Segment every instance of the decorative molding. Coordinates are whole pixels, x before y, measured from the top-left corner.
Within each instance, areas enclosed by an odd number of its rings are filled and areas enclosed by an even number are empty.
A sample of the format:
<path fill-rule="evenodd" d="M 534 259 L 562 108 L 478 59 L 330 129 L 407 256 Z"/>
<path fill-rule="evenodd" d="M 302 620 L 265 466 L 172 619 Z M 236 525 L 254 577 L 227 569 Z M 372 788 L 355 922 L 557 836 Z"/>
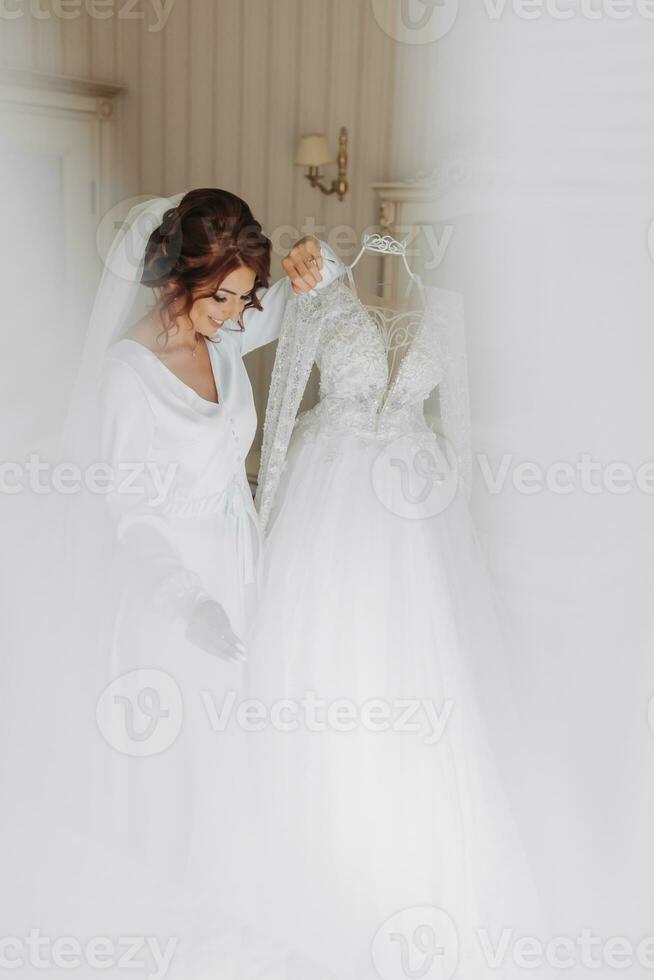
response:
<path fill-rule="evenodd" d="M 104 120 L 111 118 L 114 112 L 114 103 L 112 99 L 105 97 L 101 97 L 96 100 L 96 112 L 99 119 Z"/>
<path fill-rule="evenodd" d="M 405 179 L 404 183 L 410 186 L 418 185 L 424 187 L 437 187 L 443 189 L 448 189 L 469 180 L 471 173 L 470 160 L 456 157 L 447 159 L 430 171 L 421 171 Z"/>
<path fill-rule="evenodd" d="M 50 74 L 30 68 L 16 68 L 0 64 L 0 86 L 22 89 L 37 89 L 49 92 L 57 92 L 98 99 L 112 99 L 124 92 L 124 87 L 120 85 L 106 82 L 101 82 L 79 77 L 57 74 Z"/>
<path fill-rule="evenodd" d="M 0 72 L 0 102 L 12 104 L 17 107 L 29 107 L 42 110 L 65 110 L 75 113 L 90 113 L 101 121 L 110 119 L 114 113 L 115 98 L 123 91 L 119 86 L 97 85 L 84 79 L 75 79 L 65 76 L 49 75 L 27 69 L 10 69 L 2 68 Z"/>
<path fill-rule="evenodd" d="M 98 112 L 97 102 L 95 98 L 64 92 L 35 88 L 0 84 L 0 103 L 10 104 L 18 110 L 24 110 L 29 109 L 47 111 L 58 110 L 68 111 L 72 113 L 97 116 Z"/>
<path fill-rule="evenodd" d="M 388 230 L 394 225 L 395 221 L 396 207 L 395 202 L 388 199 L 382 199 L 379 208 L 379 218 L 380 224 L 383 230 Z"/>
<path fill-rule="evenodd" d="M 472 173 L 470 163 L 462 159 L 450 159 L 429 172 L 421 171 L 400 181 L 372 184 L 372 188 L 379 193 L 382 201 L 382 208 L 388 209 L 388 214 L 382 213 L 382 224 L 386 227 L 391 227 L 395 219 L 391 206 L 411 202 L 433 202 L 469 183 Z"/>
<path fill-rule="evenodd" d="M 379 194 L 383 207 L 387 209 L 387 221 L 381 222 L 387 226 L 394 223 L 393 205 L 401 204 L 410 200 L 418 202 L 423 201 L 434 201 L 438 198 L 440 191 L 439 187 L 431 183 L 419 184 L 411 184 L 403 182 L 375 183 L 371 184 L 372 189 Z"/>

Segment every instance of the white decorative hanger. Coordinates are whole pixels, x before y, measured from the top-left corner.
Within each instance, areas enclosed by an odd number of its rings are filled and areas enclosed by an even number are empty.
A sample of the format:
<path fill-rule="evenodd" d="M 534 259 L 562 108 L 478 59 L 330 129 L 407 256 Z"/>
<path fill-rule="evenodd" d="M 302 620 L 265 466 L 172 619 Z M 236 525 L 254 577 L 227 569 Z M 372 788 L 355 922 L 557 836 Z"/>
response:
<path fill-rule="evenodd" d="M 374 252 L 380 254 L 401 256 L 410 279 L 417 284 L 422 293 L 424 288 L 421 277 L 411 269 L 408 263 L 406 253 L 408 240 L 399 241 L 388 235 L 383 236 L 379 234 L 364 235 L 361 248 L 351 265 L 346 267 L 351 284 L 354 285 L 352 270 L 365 252 Z"/>

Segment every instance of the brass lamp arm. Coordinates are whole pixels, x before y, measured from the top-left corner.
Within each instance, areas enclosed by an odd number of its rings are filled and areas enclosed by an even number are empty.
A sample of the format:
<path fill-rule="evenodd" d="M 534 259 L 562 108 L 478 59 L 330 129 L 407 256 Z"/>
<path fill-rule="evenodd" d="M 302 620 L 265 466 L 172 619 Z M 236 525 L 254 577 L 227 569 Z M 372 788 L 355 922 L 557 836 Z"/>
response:
<path fill-rule="evenodd" d="M 342 127 L 340 131 L 339 142 L 339 151 L 337 159 L 338 167 L 338 177 L 332 181 L 331 186 L 325 186 L 322 182 L 322 176 L 318 166 L 309 166 L 306 178 L 310 183 L 312 187 L 318 187 L 325 195 L 338 194 L 339 200 L 343 200 L 349 188 L 347 177 L 348 155 L 348 136 L 346 127 Z"/>

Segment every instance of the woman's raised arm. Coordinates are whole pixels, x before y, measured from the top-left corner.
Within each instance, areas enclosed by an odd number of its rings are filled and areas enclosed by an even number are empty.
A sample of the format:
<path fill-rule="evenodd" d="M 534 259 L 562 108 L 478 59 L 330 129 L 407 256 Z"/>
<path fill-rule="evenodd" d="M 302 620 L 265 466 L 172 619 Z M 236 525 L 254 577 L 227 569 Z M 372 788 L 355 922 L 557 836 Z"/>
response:
<path fill-rule="evenodd" d="M 296 293 L 325 288 L 344 272 L 345 266 L 341 260 L 325 242 L 310 236 L 297 243 L 282 263 L 286 275 L 268 289 L 258 293 L 263 310 L 249 309 L 242 316 L 246 331 L 241 335 L 243 355 L 278 338 L 286 305 L 289 299 Z"/>

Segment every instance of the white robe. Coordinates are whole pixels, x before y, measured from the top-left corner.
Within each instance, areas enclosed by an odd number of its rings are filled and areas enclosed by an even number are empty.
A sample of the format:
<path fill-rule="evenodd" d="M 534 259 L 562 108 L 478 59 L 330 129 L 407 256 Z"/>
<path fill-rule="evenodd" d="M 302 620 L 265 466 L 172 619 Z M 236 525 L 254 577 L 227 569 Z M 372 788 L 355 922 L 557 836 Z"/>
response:
<path fill-rule="evenodd" d="M 242 356 L 277 338 L 286 304 L 293 291 L 285 278 L 260 295 L 262 309 L 244 313 L 245 332 L 222 330 L 220 343 L 207 342 L 220 403 L 204 400 L 144 346 L 126 337 L 114 343 L 107 352 L 100 391 L 102 459 L 111 466 L 113 485 L 106 498 L 115 527 L 117 545 L 107 583 L 98 647 L 91 654 L 107 665 L 108 693 L 100 700 L 100 730 L 112 748 L 106 807 L 113 809 L 110 836 L 136 880 L 119 901 L 125 905 L 124 927 L 135 929 L 137 909 L 150 908 L 157 928 L 169 920 L 179 932 L 178 905 L 204 915 L 215 913 L 230 824 L 239 814 L 230 810 L 229 785 L 237 776 L 239 732 L 216 733 L 207 699 L 218 708 L 227 694 L 242 690 L 244 667 L 216 659 L 188 642 L 184 630 L 197 601 L 208 595 L 223 604 L 237 633 L 243 634 L 256 604 L 262 537 L 244 465 L 256 432 L 257 421 L 252 389 Z M 342 271 L 342 263 L 324 243 L 321 289 Z M 137 467 L 136 493 L 117 488 Z"/>

